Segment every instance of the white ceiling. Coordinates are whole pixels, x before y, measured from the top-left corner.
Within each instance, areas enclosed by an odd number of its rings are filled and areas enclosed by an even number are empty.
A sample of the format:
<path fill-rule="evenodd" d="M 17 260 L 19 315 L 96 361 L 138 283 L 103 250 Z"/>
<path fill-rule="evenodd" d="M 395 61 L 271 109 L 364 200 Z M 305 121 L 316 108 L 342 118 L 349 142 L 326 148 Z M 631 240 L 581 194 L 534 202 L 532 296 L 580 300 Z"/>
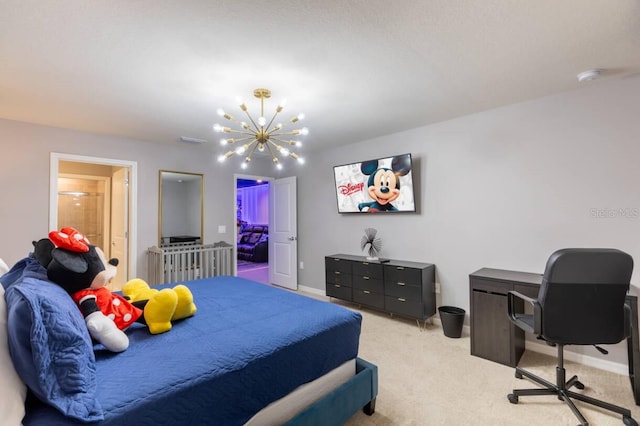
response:
<path fill-rule="evenodd" d="M 303 110 L 310 132 L 301 153 L 336 144 L 355 142 L 480 111 L 582 87 L 575 75 L 590 68 L 605 68 L 602 78 L 587 85 L 640 73 L 640 2 L 636 0 L 271 0 L 267 1 L 159 0 L 0 0 L 0 117 L 9 119 L 175 145 L 181 135 L 216 142 L 220 138 L 210 127 L 220 118 L 214 113 L 219 106 L 239 117 L 236 99 L 240 95 L 257 116 L 258 101 L 251 95 L 258 86 L 271 89 L 273 97 L 264 108 L 270 112 L 280 99 L 287 98 L 284 120 Z"/>

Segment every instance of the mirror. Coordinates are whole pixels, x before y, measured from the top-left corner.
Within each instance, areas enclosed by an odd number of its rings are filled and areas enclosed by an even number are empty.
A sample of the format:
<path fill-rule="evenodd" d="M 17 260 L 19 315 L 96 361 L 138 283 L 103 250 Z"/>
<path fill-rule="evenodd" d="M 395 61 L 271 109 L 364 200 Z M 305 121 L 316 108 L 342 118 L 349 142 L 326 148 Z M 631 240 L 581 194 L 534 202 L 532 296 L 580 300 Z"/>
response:
<path fill-rule="evenodd" d="M 183 244 L 203 244 L 203 219 L 204 215 L 203 198 L 204 183 L 203 174 L 160 170 L 159 177 L 159 246 Z"/>

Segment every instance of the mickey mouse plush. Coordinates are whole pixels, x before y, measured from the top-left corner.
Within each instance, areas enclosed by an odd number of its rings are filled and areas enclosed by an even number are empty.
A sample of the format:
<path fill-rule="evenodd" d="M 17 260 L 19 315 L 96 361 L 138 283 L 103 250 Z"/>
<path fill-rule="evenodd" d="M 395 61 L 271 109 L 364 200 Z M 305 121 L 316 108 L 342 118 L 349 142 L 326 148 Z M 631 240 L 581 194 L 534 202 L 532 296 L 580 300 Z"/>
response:
<path fill-rule="evenodd" d="M 411 171 L 411 163 L 409 155 L 405 155 L 392 157 L 391 168 L 378 167 L 378 161 L 374 160 L 362 162 L 361 167 L 361 172 L 369 176 L 367 184 L 367 190 L 369 195 L 373 201 L 357 204 L 360 211 L 372 212 L 393 211 L 399 210 L 391 203 L 400 196 L 400 181 L 399 177 L 406 175 Z"/>
<path fill-rule="evenodd" d="M 84 317 L 90 336 L 114 353 L 126 350 L 129 344 L 129 339 L 123 331 L 135 322 L 146 324 L 151 334 L 157 334 L 168 331 L 172 328 L 171 321 L 192 316 L 197 311 L 191 292 L 185 285 L 179 285 L 171 289 L 167 288 L 160 290 L 152 289 L 141 279 L 130 280 L 123 288 L 124 297 L 111 292 L 106 286 L 116 275 L 118 259 L 106 259 L 101 249 L 90 244 L 88 239 L 81 233 L 73 228 L 66 227 L 58 231 L 51 231 L 48 238 L 34 242 L 34 256 L 47 270 L 48 278 L 66 290 L 77 303 Z"/>

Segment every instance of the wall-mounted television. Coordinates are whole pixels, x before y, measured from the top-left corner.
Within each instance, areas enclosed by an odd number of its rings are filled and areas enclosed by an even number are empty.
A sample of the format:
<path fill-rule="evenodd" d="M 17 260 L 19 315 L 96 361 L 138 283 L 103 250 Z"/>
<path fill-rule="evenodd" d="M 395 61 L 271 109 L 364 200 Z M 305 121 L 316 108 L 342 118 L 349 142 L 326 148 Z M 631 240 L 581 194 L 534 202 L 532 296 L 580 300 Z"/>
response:
<path fill-rule="evenodd" d="M 386 213 L 415 212 L 415 208 L 412 162 L 411 154 L 403 154 L 394 156 L 335 166 L 334 173 L 338 209 L 338 213 L 365 213 L 382 212 Z"/>

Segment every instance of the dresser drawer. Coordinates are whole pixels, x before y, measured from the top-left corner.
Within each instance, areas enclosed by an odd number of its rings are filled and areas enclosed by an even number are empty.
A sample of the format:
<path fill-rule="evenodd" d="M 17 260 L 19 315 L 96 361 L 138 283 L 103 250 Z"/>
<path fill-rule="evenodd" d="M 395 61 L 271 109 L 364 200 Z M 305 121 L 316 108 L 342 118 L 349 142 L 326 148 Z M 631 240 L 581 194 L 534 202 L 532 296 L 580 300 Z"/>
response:
<path fill-rule="evenodd" d="M 417 286 L 421 286 L 421 270 L 413 268 L 409 268 L 401 266 L 389 265 L 384 265 L 384 271 L 385 281 L 389 283 L 389 282 L 398 283 L 403 283 L 407 285 Z"/>
<path fill-rule="evenodd" d="M 351 287 L 352 283 L 352 275 L 349 273 L 345 273 L 341 271 L 335 271 L 326 270 L 326 279 L 327 283 L 332 283 L 339 284 Z"/>
<path fill-rule="evenodd" d="M 338 298 L 343 300 L 350 301 L 352 300 L 352 291 L 351 287 L 343 286 L 339 284 L 331 283 L 326 283 L 326 295 L 330 297 Z"/>
<path fill-rule="evenodd" d="M 385 295 L 392 296 L 398 298 L 403 298 L 409 300 L 421 300 L 421 287 L 414 286 L 405 284 L 404 282 L 385 282 Z"/>
<path fill-rule="evenodd" d="M 353 301 L 360 304 L 380 309 L 384 309 L 385 302 L 384 297 L 381 293 L 377 293 L 366 290 L 358 289 L 353 288 Z"/>
<path fill-rule="evenodd" d="M 361 276 L 378 279 L 382 279 L 383 275 L 383 266 L 377 263 L 359 262 L 353 262 L 352 267 L 352 274 L 354 275 Z"/>
<path fill-rule="evenodd" d="M 327 274 L 335 272 L 345 273 L 350 274 L 353 262 L 349 260 L 342 259 L 330 257 L 325 257 L 325 267 Z"/>
<path fill-rule="evenodd" d="M 382 279 L 376 279 L 354 275 L 352 283 L 354 289 L 368 290 L 369 291 L 382 294 L 384 293 L 384 287 Z"/>
<path fill-rule="evenodd" d="M 400 297 L 387 296 L 385 298 L 385 309 L 386 311 L 400 315 L 418 319 L 423 319 L 422 305 L 420 299 L 408 299 Z"/>

